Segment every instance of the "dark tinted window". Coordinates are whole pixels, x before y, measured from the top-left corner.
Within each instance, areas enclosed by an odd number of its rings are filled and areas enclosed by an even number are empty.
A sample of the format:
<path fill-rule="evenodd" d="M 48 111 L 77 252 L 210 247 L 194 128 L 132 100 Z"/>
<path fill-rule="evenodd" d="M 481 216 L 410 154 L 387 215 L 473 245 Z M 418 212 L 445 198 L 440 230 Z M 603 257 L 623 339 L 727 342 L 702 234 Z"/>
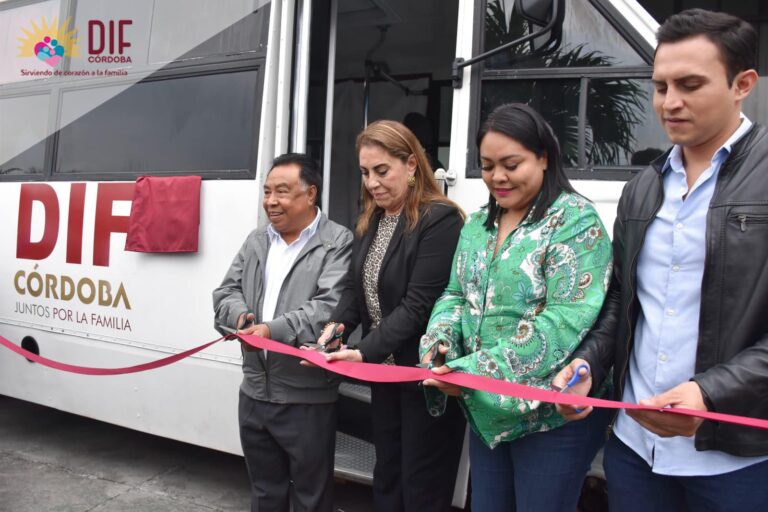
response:
<path fill-rule="evenodd" d="M 257 120 L 254 116 L 258 70 L 218 74 L 142 82 L 132 86 L 60 130 L 55 170 L 59 173 L 90 173 L 195 172 L 217 170 L 243 170 L 251 168 L 251 155 Z M 62 114 L 66 119 L 68 109 L 76 110 L 79 99 L 93 93 L 88 90 L 76 90 L 63 93 Z"/>
<path fill-rule="evenodd" d="M 44 166 L 45 150 L 45 140 L 35 144 L 29 148 L 17 154 L 5 162 L 0 164 L 0 176 L 9 176 L 27 174 L 42 174 Z"/>
<path fill-rule="evenodd" d="M 579 80 L 571 79 L 566 80 L 538 79 L 537 80 L 493 81 L 486 81 L 483 85 L 481 120 L 485 120 L 492 110 L 503 103 L 517 102 L 526 103 L 542 114 L 545 119 L 550 123 L 559 137 L 565 164 L 569 166 L 575 166 L 578 161 L 578 132 Z"/>
<path fill-rule="evenodd" d="M 192 17 L 188 23 L 179 23 L 174 3 L 169 2 L 155 2 L 153 8 L 153 26 L 155 27 L 149 47 L 149 62 L 162 62 L 170 60 L 181 60 L 248 53 L 263 54 L 266 50 L 268 36 L 270 5 L 264 6 L 208 38 L 179 57 L 178 50 L 179 40 L 184 38 L 189 31 L 206 30 L 210 24 L 203 17 Z"/>
<path fill-rule="evenodd" d="M 627 42 L 587 0 L 561 2 L 564 12 L 549 37 L 538 38 L 491 57 L 486 63 L 487 68 L 523 68 L 604 66 L 619 65 L 645 65 L 644 61 Z M 534 32 L 540 27 L 525 20 L 519 11 L 519 1 L 507 0 L 489 0 L 486 5 L 484 46 L 487 51 Z"/>
<path fill-rule="evenodd" d="M 481 63 L 477 128 L 493 109 L 504 103 L 519 102 L 528 104 L 541 113 L 552 126 L 561 144 L 564 163 L 572 177 L 615 179 L 627 178 L 654 154 L 666 146 L 652 110 L 650 85 L 652 50 L 647 42 L 631 40 L 632 27 L 620 26 L 627 21 L 611 18 L 611 9 L 603 9 L 600 2 L 551 0 L 558 12 L 552 30 L 532 40 L 491 56 Z M 536 22 L 519 11 L 523 2 L 510 0 L 488 0 L 484 3 L 483 36 L 484 51 L 489 51 L 540 30 L 551 15 L 540 16 Z M 471 148 L 468 165 L 468 177 L 479 177 L 476 149 Z M 538 2 L 539 8 L 547 2 Z"/>
<path fill-rule="evenodd" d="M 42 174 L 44 167 L 45 149 L 49 107 L 49 94 L 41 95 L 0 98 L 0 176 L 11 176 L 21 174 Z"/>
<path fill-rule="evenodd" d="M 658 122 L 652 107 L 653 86 L 650 80 L 606 79 L 593 78 L 589 82 L 587 104 L 587 150 L 588 163 L 597 166 L 613 166 L 644 165 L 667 149 L 670 144 Z"/>
<path fill-rule="evenodd" d="M 0 37 L 0 55 L 12 56 L 8 66 L 0 66 L 0 180 L 12 181 L 60 176 L 69 179 L 130 180 L 141 174 L 198 174 L 205 178 L 246 178 L 254 176 L 258 149 L 261 98 L 271 5 L 269 0 L 236 0 L 229 2 L 195 2 L 181 11 L 171 2 L 140 0 L 129 2 L 102 2 L 98 0 L 71 0 L 52 10 L 56 1 L 32 1 L 2 3 L 0 21 L 13 28 L 6 40 Z M 64 60 L 56 73 L 47 78 L 21 79 L 19 67 L 49 66 L 32 58 L 18 59 L 18 38 L 31 19 L 50 18 L 56 12 L 74 26 L 80 38 L 78 54 Z M 124 39 L 130 43 L 122 60 L 108 60 L 114 56 L 88 56 L 91 48 L 89 33 L 91 20 L 128 20 Z M 95 32 L 114 42 L 107 27 Z"/>

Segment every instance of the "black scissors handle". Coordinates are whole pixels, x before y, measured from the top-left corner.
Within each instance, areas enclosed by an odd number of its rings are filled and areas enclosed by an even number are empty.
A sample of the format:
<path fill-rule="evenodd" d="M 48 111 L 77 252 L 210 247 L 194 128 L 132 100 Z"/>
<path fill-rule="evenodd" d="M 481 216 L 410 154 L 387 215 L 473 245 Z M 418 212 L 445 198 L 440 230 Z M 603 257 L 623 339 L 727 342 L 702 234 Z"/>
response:
<path fill-rule="evenodd" d="M 441 344 L 439 341 L 434 343 L 434 344 L 430 349 L 428 353 L 430 357 L 427 363 L 420 363 L 415 366 L 428 369 L 435 367 L 435 362 L 441 354 L 439 352 L 439 348 Z"/>
<path fill-rule="evenodd" d="M 253 317 L 248 316 L 250 315 L 254 315 L 249 311 L 247 311 L 244 316 L 244 321 L 243 325 L 240 326 L 238 330 L 241 330 L 251 326 L 254 324 Z"/>
<path fill-rule="evenodd" d="M 320 352 L 331 353 L 339 351 L 342 345 L 343 331 L 340 331 L 341 324 L 335 323 L 332 333 L 329 339 L 325 344 L 313 343 L 305 343 L 304 346 L 316 350 Z"/>

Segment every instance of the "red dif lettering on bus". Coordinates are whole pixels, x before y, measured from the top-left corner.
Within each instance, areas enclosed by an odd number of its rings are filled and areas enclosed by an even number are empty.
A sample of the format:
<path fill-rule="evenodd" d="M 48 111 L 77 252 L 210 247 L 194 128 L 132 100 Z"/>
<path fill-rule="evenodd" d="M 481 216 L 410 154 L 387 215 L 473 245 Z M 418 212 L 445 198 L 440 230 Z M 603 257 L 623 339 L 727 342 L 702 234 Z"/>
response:
<path fill-rule="evenodd" d="M 19 208 L 16 258 L 39 260 L 47 258 L 53 251 L 58 241 L 60 214 L 59 202 L 55 191 L 49 184 L 23 184 L 21 188 Z M 115 201 L 132 201 L 134 183 L 99 183 L 97 190 L 93 251 L 93 264 L 97 266 L 109 266 L 110 248 L 110 238 L 112 233 L 128 233 L 129 216 L 112 215 L 112 206 Z M 82 264 L 82 248 L 85 195 L 86 183 L 72 183 L 70 190 L 67 240 L 66 263 Z M 44 212 L 44 229 L 42 238 L 34 243 L 31 238 L 32 211 L 35 200 L 42 205 Z"/>
<path fill-rule="evenodd" d="M 117 31 L 115 28 L 115 20 L 110 20 L 107 25 L 102 21 L 93 19 L 88 21 L 89 44 L 88 45 L 90 55 L 98 55 L 104 52 L 106 48 L 105 39 L 108 43 L 110 54 L 115 54 L 115 46 L 121 56 L 125 49 L 132 46 L 125 38 L 125 27 L 132 24 L 132 20 L 121 19 L 117 21 Z"/>

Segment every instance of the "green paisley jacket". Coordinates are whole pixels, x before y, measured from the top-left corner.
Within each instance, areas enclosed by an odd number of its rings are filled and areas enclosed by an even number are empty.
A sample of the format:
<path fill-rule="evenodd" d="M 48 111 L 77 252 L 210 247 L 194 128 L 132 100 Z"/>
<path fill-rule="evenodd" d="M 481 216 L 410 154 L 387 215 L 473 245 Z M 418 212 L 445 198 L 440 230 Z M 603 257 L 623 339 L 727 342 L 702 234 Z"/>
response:
<path fill-rule="evenodd" d="M 563 192 L 538 222 L 531 222 L 531 214 L 508 236 L 494 258 L 498 229 L 486 230 L 487 209 L 483 209 L 468 218 L 462 230 L 447 288 L 434 306 L 426 333 L 420 340 L 421 358 L 438 342 L 448 346 L 447 363 L 453 370 L 549 389 L 551 380 L 564 365 L 596 320 L 606 293 L 611 272 L 612 248 L 604 227 L 591 203 L 577 194 Z M 552 404 L 523 400 L 496 394 L 462 389 L 461 401 L 473 431 L 490 447 L 531 433 L 550 430 L 565 423 Z M 438 415 L 444 407 L 444 395 L 427 394 L 431 414 Z"/>

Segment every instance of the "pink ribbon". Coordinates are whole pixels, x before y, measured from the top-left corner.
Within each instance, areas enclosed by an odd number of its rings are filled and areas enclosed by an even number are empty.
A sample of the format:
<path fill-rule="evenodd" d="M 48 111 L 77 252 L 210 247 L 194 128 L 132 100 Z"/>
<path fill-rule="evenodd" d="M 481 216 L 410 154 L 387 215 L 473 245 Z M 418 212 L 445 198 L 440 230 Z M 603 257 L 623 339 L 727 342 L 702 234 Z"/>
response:
<path fill-rule="evenodd" d="M 186 358 L 211 346 L 225 338 L 220 338 L 195 348 L 154 361 L 133 366 L 120 368 L 100 368 L 88 367 L 66 364 L 42 357 L 26 350 L 14 344 L 0 335 L 0 344 L 14 352 L 30 360 L 51 368 L 58 370 L 77 374 L 101 376 L 133 373 L 145 371 L 165 366 Z"/>
<path fill-rule="evenodd" d="M 341 361 L 327 362 L 324 354 L 309 350 L 303 350 L 254 335 L 236 335 L 240 340 L 254 347 L 303 359 L 331 372 L 363 381 L 385 383 L 422 381 L 430 378 L 462 387 L 529 400 L 559 404 L 654 411 L 695 417 L 768 430 L 768 420 L 714 412 L 675 408 L 659 408 L 558 392 L 467 373 L 453 372 L 443 375 L 438 375 L 425 368 L 386 365 Z M 34 354 L 14 344 L 0 336 L 0 344 L 22 356 L 41 364 L 58 370 L 87 375 L 115 375 L 144 371 L 168 365 L 185 358 L 225 339 L 233 339 L 232 335 L 217 339 L 195 348 L 156 361 L 123 368 L 97 368 L 78 366 L 57 362 Z"/>

